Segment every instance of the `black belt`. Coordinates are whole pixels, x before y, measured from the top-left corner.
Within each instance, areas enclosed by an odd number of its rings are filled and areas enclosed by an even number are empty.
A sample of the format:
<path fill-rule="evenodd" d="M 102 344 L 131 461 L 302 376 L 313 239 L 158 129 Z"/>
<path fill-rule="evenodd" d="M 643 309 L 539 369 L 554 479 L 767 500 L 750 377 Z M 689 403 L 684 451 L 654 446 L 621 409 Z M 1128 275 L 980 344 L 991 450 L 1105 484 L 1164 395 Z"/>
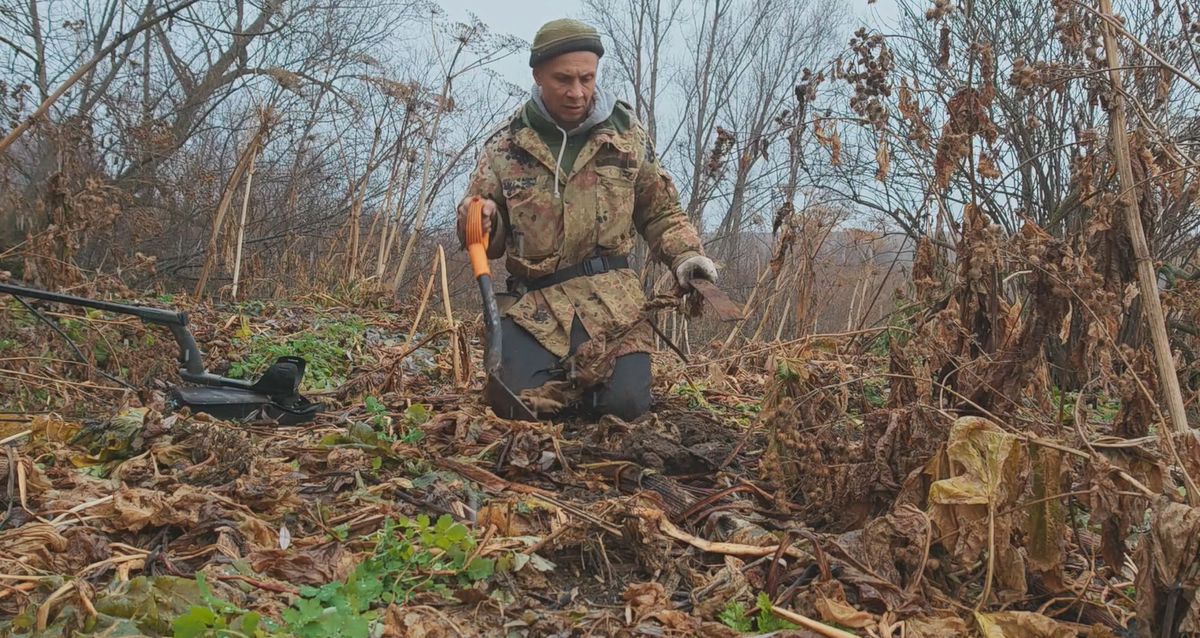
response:
<path fill-rule="evenodd" d="M 548 275 L 526 282 L 524 286 L 527 292 L 537 290 L 561 283 L 580 276 L 589 276 L 614 270 L 629 269 L 629 260 L 627 255 L 605 255 L 592 257 L 576 264 L 556 271 Z"/>

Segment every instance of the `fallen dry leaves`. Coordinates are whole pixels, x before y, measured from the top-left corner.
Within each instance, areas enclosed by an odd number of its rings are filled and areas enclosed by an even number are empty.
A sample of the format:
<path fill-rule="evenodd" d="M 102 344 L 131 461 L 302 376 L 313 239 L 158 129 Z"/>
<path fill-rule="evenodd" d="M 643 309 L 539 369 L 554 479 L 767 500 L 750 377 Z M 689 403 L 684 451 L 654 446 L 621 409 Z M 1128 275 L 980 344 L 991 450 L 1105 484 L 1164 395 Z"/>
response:
<path fill-rule="evenodd" d="M 1149 533 L 1138 536 L 1133 562 L 1125 561 L 1147 494 L 1171 494 L 1177 474 L 1150 437 L 1124 438 L 1113 427 L 1131 428 L 1132 412 L 1113 423 L 1101 422 L 1089 405 L 1077 405 L 1056 425 L 1036 397 L 1044 387 L 1029 345 L 1063 329 L 1065 306 L 1002 306 L 990 317 L 988 268 L 1003 268 L 1012 245 L 1039 251 L 1061 276 L 1091 282 L 1087 269 L 1059 242 L 1029 228 L 1009 245 L 975 218 L 966 229 L 970 257 L 953 283 L 933 286 L 938 269 L 919 263 L 931 308 L 879 356 L 852 334 L 773 344 L 723 360 L 671 361 L 669 369 L 710 375 L 684 393 L 662 384 L 654 412 L 636 421 L 505 423 L 437 371 L 450 368 L 436 339 L 422 353 L 432 367 L 359 384 L 379 395 L 326 394 L 332 409 L 308 427 L 218 423 L 201 415 L 166 413 L 157 394 L 145 408 L 134 398 L 78 421 L 40 413 L 15 426 L 0 461 L 0 490 L 12 503 L 0 529 L 0 614 L 60 629 L 80 629 L 86 616 L 161 636 L 198 601 L 197 576 L 229 604 L 278 620 L 314 594 L 350 582 L 367 561 L 400 560 L 390 579 L 414 578 L 402 601 L 379 595 L 366 606 L 376 635 L 403 637 L 589 635 L 725 636 L 783 628 L 807 636 L 1059 638 L 1092 626 L 1120 634 L 1135 612 L 1167 617 L 1184 632 L 1195 629 L 1196 511 L 1168 497 L 1153 503 Z M 210 310 L 196 314 L 198 334 L 240 357 L 227 334 L 240 324 Z M 362 376 L 403 367 L 395 346 L 379 343 Z M 274 319 L 294 334 L 302 330 L 304 311 L 275 309 Z M 168 602 L 134 619 L 112 615 L 158 598 Z M 970 340 L 982 331 L 993 336 L 990 355 Z M 392 322 L 365 309 L 357 319 L 376 326 Z M 1095 342 L 1086 356 L 1114 352 Z M 1024 404 L 1005 400 L 1005 391 L 1024 395 Z M 1194 451 L 1196 442 L 1180 437 L 1179 448 Z M 1084 328 L 1100 335 L 1103 317 Z"/>

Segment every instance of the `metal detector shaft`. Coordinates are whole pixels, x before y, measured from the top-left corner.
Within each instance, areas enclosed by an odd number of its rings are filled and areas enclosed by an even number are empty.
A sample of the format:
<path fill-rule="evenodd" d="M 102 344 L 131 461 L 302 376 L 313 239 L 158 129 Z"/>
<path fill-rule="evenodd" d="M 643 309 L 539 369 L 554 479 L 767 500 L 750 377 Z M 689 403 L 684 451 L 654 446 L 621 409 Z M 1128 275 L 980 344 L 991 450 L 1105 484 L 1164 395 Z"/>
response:
<path fill-rule="evenodd" d="M 96 309 L 111 312 L 135 316 L 146 322 L 161 325 L 174 325 L 185 326 L 187 322 L 187 316 L 185 312 L 129 305 L 119 303 L 90 299 L 8 284 L 0 284 L 0 292 L 8 293 L 14 296 L 37 299 Z"/>
<path fill-rule="evenodd" d="M 211 386 L 249 389 L 252 384 L 240 380 L 227 378 L 207 372 L 203 365 L 202 354 L 193 336 L 187 326 L 187 314 L 183 311 L 176 311 L 91 299 L 9 284 L 0 284 L 0 293 L 8 293 L 15 297 L 30 298 L 128 315 L 137 317 L 145 323 L 167 327 L 171 332 L 180 350 L 177 358 L 181 368 L 178 373 L 185 381 Z"/>

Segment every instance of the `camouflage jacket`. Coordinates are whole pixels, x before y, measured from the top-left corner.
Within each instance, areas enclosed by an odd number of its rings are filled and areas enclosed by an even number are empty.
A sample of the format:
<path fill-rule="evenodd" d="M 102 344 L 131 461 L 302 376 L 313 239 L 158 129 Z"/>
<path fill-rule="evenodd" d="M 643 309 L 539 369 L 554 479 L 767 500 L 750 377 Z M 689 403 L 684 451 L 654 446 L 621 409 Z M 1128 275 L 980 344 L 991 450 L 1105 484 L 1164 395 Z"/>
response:
<path fill-rule="evenodd" d="M 589 131 L 569 174 L 558 173 L 560 195 L 555 197 L 556 151 L 545 144 L 520 110 L 487 139 L 479 153 L 466 193 L 495 201 L 502 223 L 494 223 L 488 253 L 493 260 L 505 255 L 507 271 L 519 280 L 529 281 L 597 255 L 623 255 L 632 252 L 636 231 L 644 237 L 654 257 L 672 268 L 691 256 L 704 253 L 698 234 L 681 208 L 672 179 L 660 166 L 649 136 L 633 116 L 630 105 L 618 101 L 612 115 Z M 559 358 L 568 355 L 570 327 L 576 314 L 593 340 L 625 340 L 620 353 L 653 350 L 652 333 L 644 322 L 630 331 L 645 303 L 636 271 L 617 270 L 590 276 L 583 276 L 523 295 L 504 312 Z"/>

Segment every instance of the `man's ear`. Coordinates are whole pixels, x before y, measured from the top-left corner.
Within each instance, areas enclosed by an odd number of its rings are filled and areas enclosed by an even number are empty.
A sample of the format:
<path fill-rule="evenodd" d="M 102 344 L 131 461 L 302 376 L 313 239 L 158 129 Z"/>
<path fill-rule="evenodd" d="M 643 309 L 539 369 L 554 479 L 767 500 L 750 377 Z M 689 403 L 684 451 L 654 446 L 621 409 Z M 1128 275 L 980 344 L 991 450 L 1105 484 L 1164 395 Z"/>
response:
<path fill-rule="evenodd" d="M 532 68 L 532 75 L 536 84 L 540 87 L 542 85 L 541 76 L 541 69 L 540 65 Z"/>

